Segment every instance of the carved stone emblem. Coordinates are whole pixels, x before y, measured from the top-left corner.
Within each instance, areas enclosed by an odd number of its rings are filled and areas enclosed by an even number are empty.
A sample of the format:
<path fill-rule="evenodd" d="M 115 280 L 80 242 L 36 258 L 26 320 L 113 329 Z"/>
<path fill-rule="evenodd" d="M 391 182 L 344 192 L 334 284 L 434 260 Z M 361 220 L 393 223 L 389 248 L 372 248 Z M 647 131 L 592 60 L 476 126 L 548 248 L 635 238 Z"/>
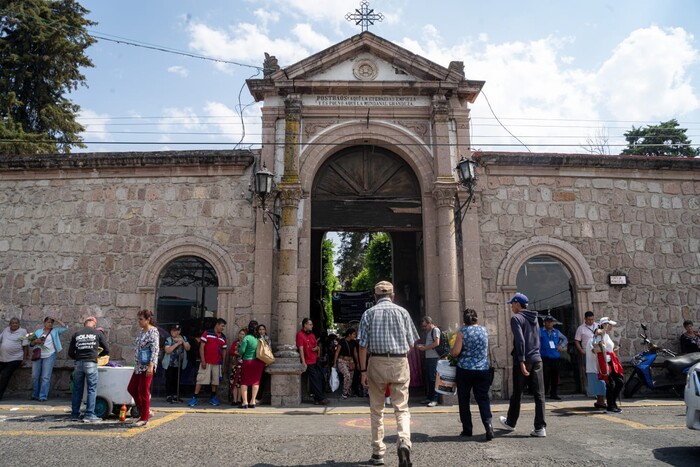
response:
<path fill-rule="evenodd" d="M 369 81 L 374 80 L 377 76 L 379 71 L 377 66 L 372 60 L 366 59 L 361 59 L 356 62 L 353 67 L 353 73 L 355 77 L 359 80 L 365 81 Z"/>

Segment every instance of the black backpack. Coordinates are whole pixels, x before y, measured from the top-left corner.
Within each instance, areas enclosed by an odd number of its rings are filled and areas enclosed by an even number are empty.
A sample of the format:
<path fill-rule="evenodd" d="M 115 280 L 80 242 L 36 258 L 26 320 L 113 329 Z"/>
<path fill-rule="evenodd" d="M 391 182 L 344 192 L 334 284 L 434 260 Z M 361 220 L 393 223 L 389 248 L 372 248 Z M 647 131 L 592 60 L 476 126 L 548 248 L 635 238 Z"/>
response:
<path fill-rule="evenodd" d="M 450 348 L 448 340 L 445 335 L 445 334 L 441 332 L 440 339 L 438 346 L 434 348 L 440 358 L 444 358 L 448 356 L 450 352 Z M 434 328 L 431 332 L 433 339 L 433 343 L 435 340 Z"/>

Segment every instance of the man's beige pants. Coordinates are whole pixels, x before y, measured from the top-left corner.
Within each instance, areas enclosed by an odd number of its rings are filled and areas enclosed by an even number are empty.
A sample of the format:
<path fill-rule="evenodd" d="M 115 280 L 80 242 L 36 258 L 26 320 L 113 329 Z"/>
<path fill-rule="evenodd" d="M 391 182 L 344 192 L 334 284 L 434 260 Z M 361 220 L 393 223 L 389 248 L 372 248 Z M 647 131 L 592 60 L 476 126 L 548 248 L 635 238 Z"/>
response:
<path fill-rule="evenodd" d="M 390 396 L 395 415 L 399 440 L 404 440 L 407 446 L 411 448 L 410 431 L 410 416 L 408 404 L 410 376 L 409 364 L 406 358 L 383 357 L 373 356 L 369 360 L 367 371 L 371 418 L 372 446 L 373 454 L 383 456 L 385 453 L 383 413 L 385 404 L 385 391 L 387 383 L 390 388 Z"/>

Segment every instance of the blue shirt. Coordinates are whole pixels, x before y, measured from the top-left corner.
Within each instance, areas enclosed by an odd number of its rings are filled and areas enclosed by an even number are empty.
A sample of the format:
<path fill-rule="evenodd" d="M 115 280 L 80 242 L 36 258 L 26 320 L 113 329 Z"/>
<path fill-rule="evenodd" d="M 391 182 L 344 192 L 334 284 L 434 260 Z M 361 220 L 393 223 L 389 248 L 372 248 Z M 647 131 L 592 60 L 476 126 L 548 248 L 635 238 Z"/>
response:
<path fill-rule="evenodd" d="M 463 336 L 462 349 L 458 358 L 458 367 L 468 370 L 489 370 L 488 353 L 488 333 L 485 327 L 473 325 L 475 326 L 463 326 L 460 330 Z"/>
<path fill-rule="evenodd" d="M 560 346 L 565 348 L 568 344 L 568 339 L 555 328 L 553 328 L 551 332 L 546 330 L 543 326 L 540 330 L 540 353 L 542 358 L 559 359 L 560 355 L 558 348 Z"/>

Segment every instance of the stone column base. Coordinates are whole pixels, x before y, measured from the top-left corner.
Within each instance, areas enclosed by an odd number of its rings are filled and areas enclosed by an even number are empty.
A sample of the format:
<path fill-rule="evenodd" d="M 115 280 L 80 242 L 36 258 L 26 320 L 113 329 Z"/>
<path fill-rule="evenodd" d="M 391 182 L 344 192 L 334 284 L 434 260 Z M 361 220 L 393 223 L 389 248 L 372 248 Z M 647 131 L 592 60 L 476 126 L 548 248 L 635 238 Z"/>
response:
<path fill-rule="evenodd" d="M 299 359 L 299 354 L 294 350 L 295 346 L 287 346 L 279 345 L 275 355 L 276 359 L 274 363 L 266 367 L 265 371 L 271 375 L 271 405 L 281 407 L 297 407 L 301 405 L 301 376 L 303 369 Z"/>

